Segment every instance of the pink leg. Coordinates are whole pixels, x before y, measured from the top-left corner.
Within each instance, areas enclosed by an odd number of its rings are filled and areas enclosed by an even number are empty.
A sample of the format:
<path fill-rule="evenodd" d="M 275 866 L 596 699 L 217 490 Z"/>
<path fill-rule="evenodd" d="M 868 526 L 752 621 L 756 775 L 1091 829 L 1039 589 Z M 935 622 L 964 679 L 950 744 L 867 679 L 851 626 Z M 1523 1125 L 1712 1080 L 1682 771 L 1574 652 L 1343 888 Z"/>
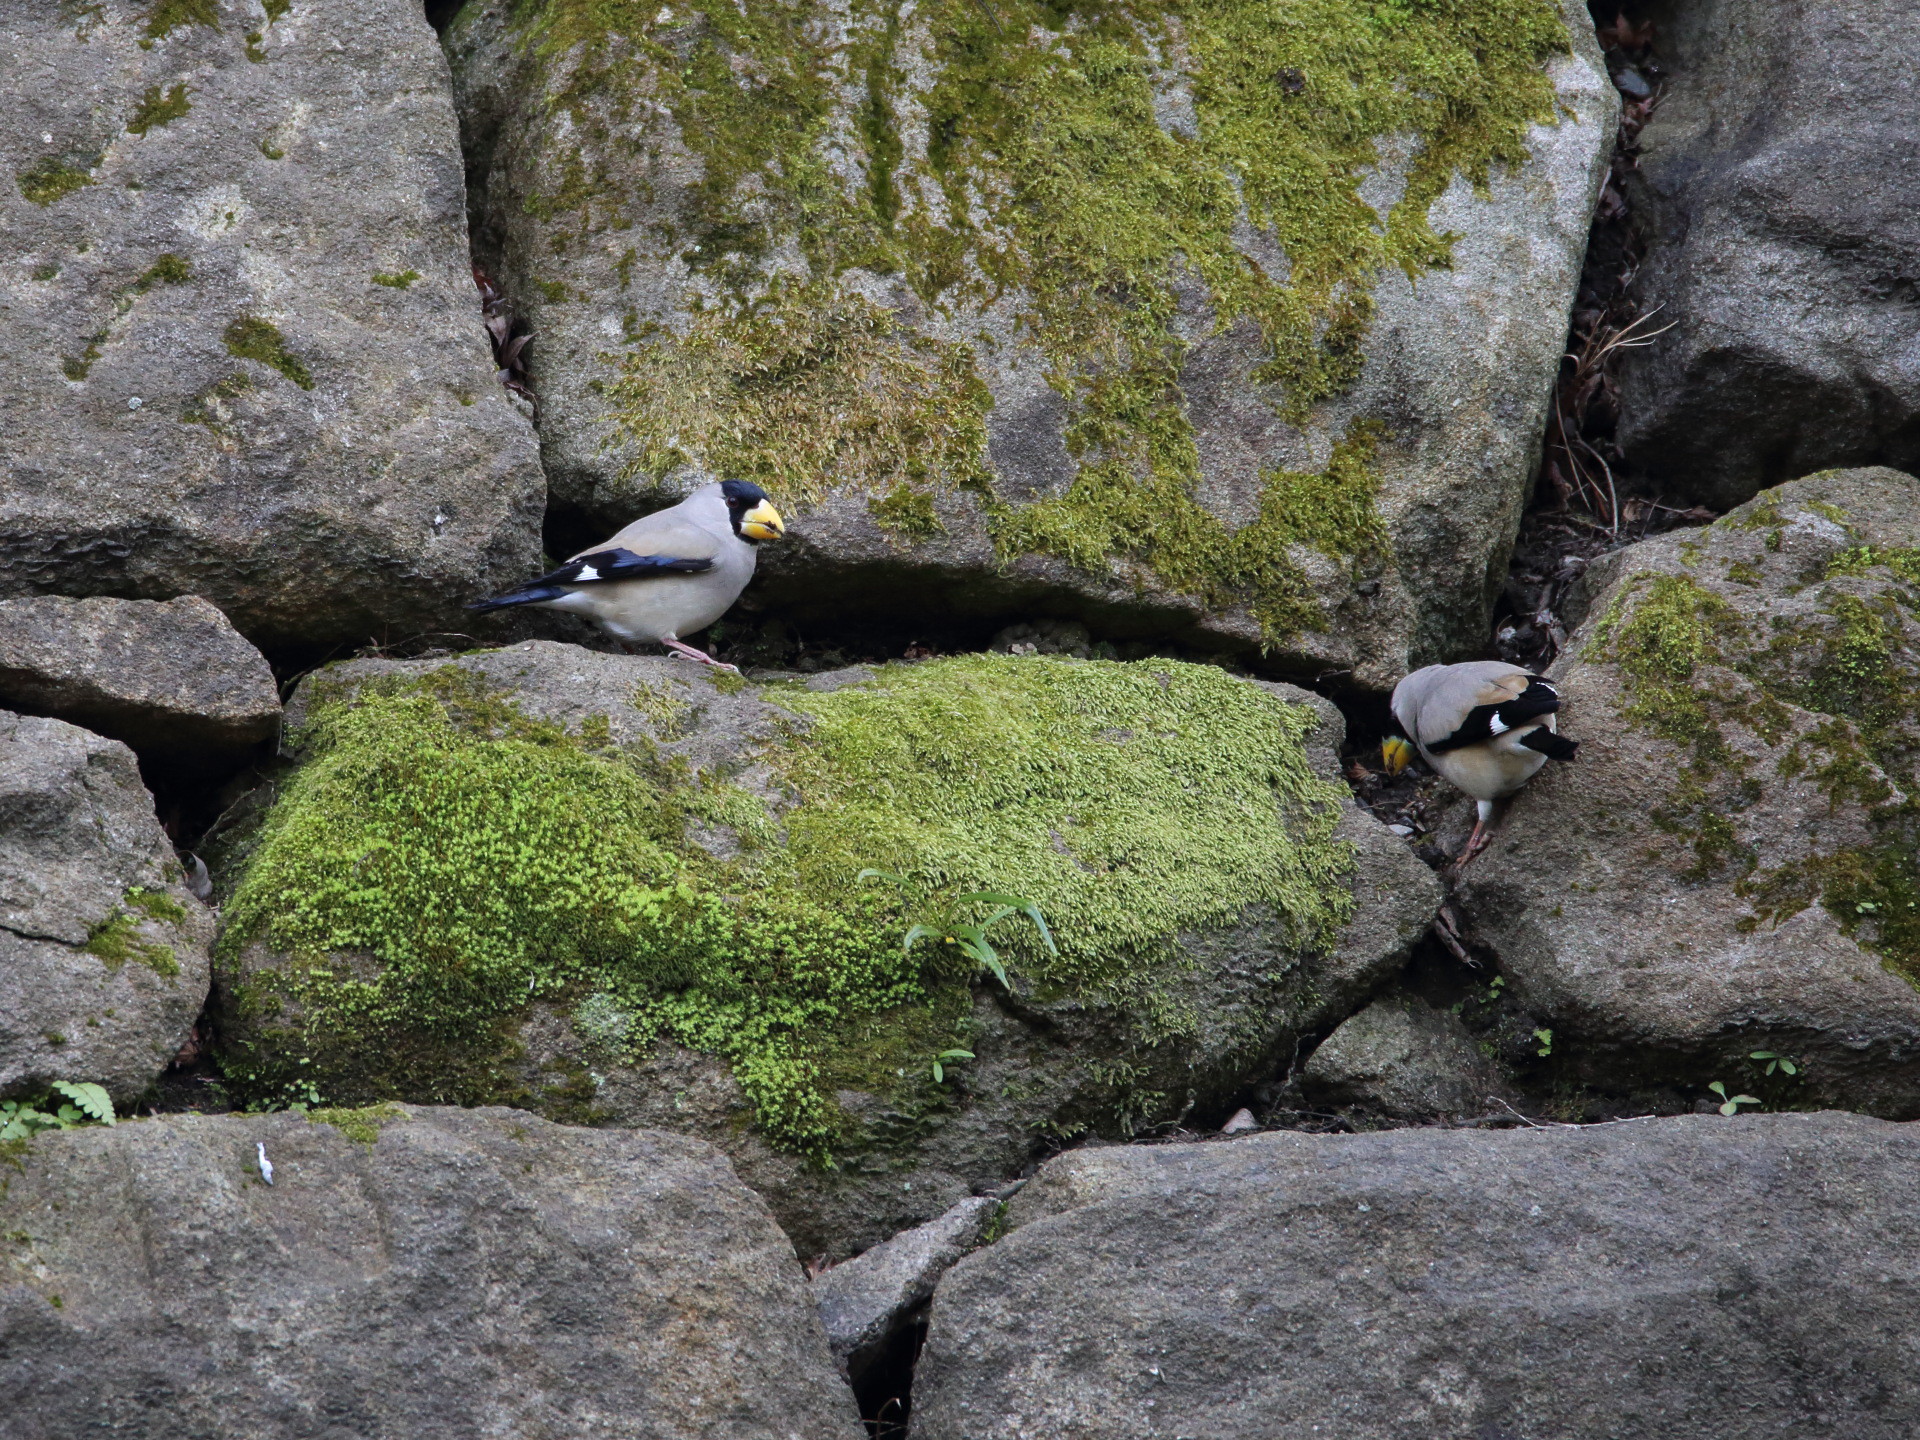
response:
<path fill-rule="evenodd" d="M 1477 818 L 1473 829 L 1457 863 L 1459 867 L 1464 867 L 1484 849 L 1491 839 L 1484 822 Z"/>
<path fill-rule="evenodd" d="M 692 659 L 702 664 L 735 674 L 739 673 L 737 667 L 715 660 L 707 654 L 676 639 L 667 636 L 659 642 L 672 653 Z"/>

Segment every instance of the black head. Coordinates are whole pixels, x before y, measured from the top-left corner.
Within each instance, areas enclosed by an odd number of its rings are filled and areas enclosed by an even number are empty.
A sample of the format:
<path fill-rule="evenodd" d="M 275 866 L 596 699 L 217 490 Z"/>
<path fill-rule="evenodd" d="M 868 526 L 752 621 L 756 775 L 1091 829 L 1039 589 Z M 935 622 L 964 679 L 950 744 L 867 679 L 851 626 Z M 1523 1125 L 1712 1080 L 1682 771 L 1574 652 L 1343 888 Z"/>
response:
<path fill-rule="evenodd" d="M 721 488 L 734 534 L 750 543 L 779 538 L 784 534 L 784 524 L 762 488 L 752 483 L 738 480 L 721 481 Z"/>

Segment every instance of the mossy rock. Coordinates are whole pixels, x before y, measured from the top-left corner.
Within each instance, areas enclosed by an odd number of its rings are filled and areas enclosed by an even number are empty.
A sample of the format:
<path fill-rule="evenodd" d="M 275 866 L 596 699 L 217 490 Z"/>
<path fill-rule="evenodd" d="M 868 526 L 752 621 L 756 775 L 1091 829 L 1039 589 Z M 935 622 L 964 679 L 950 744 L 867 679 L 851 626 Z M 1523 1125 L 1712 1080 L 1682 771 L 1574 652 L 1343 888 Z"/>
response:
<path fill-rule="evenodd" d="M 555 501 L 583 527 L 609 527 L 711 475 L 755 479 L 797 516 L 789 542 L 763 561 L 763 583 L 792 621 L 998 622 L 1031 613 L 1036 596 L 1118 638 L 1175 634 L 1272 656 L 1304 672 L 1346 667 L 1367 687 L 1479 644 L 1530 479 L 1617 106 L 1583 5 L 1555 0 L 1215 0 L 1094 5 L 1065 0 L 939 0 L 917 5 L 729 0 L 473 0 L 446 34 L 468 155 L 476 247 L 531 323 L 544 457 Z"/>
<path fill-rule="evenodd" d="M 1385 977 L 1432 917 L 1438 887 L 1398 841 L 1356 810 L 1333 775 L 1338 713 L 1303 692 L 1236 679 L 1213 667 L 986 655 L 751 686 L 677 661 L 608 656 L 548 641 L 448 661 L 351 661 L 305 680 L 289 711 L 300 762 L 254 843 L 225 913 L 218 955 L 220 1028 L 229 1075 L 253 1098 L 518 1104 L 573 1123 L 640 1124 L 691 1131 L 724 1145 L 808 1253 L 858 1249 L 1015 1173 L 1047 1142 L 1092 1132 L 1115 1137 L 1212 1109 L 1289 1062 L 1302 1035 L 1336 1022 Z M 1000 908 L 982 890 L 1032 900 L 1049 924 L 1051 949 L 1026 917 L 1005 917 L 988 931 L 1006 981 L 943 939 Z"/>
<path fill-rule="evenodd" d="M 1903 1119 L 1920 1116 L 1920 597 L 1920 481 L 1894 470 L 1828 471 L 1767 491 L 1704 530 L 1674 532 L 1606 557 L 1585 582 L 1591 614 L 1553 672 L 1565 701 L 1561 730 L 1583 742 L 1577 765 L 1550 768 L 1524 792 L 1496 846 L 1470 869 L 1465 894 L 1477 931 L 1497 949 L 1515 994 L 1553 1028 L 1552 1063 L 1569 1077 L 1601 1087 L 1720 1084 L 1778 1107 L 1837 1105 Z"/>

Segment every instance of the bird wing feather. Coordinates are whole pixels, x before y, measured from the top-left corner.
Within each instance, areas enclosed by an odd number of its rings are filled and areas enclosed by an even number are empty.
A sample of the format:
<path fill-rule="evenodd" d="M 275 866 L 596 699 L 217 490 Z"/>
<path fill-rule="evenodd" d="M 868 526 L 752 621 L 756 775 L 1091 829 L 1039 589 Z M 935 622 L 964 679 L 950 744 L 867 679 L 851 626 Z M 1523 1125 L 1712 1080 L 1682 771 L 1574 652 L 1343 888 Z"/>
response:
<path fill-rule="evenodd" d="M 591 547 L 595 551 L 618 548 L 637 554 L 684 559 L 714 559 L 721 553 L 722 537 L 684 515 L 675 513 L 680 506 L 633 521 L 601 546 Z M 576 559 L 582 559 L 588 552 L 582 552 Z"/>

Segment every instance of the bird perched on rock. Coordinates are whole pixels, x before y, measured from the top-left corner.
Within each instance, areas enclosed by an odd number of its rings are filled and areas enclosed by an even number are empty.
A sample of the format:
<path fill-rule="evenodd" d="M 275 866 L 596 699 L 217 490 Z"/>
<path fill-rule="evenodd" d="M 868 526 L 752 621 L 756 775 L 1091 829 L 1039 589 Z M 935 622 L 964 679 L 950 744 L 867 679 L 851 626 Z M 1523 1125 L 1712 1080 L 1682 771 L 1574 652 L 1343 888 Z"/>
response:
<path fill-rule="evenodd" d="M 1555 718 L 1561 700 L 1550 682 L 1515 665 L 1494 660 L 1427 666 L 1404 677 L 1392 692 L 1391 709 L 1401 733 L 1382 743 L 1382 757 L 1390 774 L 1397 774 L 1410 762 L 1414 747 L 1435 771 L 1477 801 L 1477 819 L 1459 863 L 1466 864 L 1486 846 L 1496 801 L 1520 790 L 1548 760 L 1572 761 L 1579 743 L 1557 735 Z"/>
<path fill-rule="evenodd" d="M 652 642 L 702 663 L 732 670 L 679 638 L 710 626 L 733 605 L 755 572 L 758 543 L 783 536 L 784 523 L 760 486 L 728 479 L 701 487 L 676 505 L 635 520 L 602 545 L 582 552 L 560 567 L 509 592 L 467 606 L 476 613 L 526 604 L 586 615 L 622 642 Z"/>

